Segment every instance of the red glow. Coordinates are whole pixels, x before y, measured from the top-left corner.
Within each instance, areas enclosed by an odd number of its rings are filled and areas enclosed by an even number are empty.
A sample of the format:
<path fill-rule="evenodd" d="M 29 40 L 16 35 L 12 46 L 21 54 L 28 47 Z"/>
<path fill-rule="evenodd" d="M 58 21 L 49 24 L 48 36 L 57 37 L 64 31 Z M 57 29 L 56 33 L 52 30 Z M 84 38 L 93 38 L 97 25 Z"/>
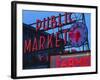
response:
<path fill-rule="evenodd" d="M 75 57 L 71 57 L 61 58 L 60 56 L 56 56 L 55 59 L 56 64 L 54 65 L 57 67 L 76 67 L 80 66 L 78 67 L 85 66 L 90 66 L 91 64 L 90 59 L 91 61 L 90 56 L 85 56 Z M 52 62 L 52 56 L 50 61 Z"/>

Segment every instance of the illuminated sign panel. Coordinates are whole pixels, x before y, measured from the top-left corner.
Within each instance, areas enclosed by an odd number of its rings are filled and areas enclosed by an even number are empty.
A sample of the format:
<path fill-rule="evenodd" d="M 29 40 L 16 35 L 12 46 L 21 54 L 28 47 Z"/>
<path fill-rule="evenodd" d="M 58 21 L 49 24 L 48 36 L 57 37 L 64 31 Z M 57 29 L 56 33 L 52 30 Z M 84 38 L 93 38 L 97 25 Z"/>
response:
<path fill-rule="evenodd" d="M 87 51 L 84 55 L 84 53 L 69 55 L 60 55 L 54 56 L 50 56 L 50 67 L 54 68 L 67 67 L 76 67 L 89 66 L 91 65 L 91 56 L 89 51 L 87 54 Z"/>

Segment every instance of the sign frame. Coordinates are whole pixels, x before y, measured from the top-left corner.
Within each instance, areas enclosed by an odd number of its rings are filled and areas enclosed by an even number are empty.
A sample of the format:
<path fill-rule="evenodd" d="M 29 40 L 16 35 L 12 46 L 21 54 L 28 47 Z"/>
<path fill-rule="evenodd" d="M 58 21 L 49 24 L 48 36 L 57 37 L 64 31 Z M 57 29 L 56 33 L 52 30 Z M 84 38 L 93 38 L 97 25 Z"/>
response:
<path fill-rule="evenodd" d="M 35 2 L 31 2 L 17 1 L 12 1 L 11 4 L 11 78 L 15 79 L 26 78 L 31 78 L 46 77 L 61 76 L 73 75 L 77 75 L 90 74 L 97 74 L 98 70 L 98 46 L 97 48 L 98 44 L 97 38 L 98 32 L 98 27 L 97 29 L 98 25 L 98 7 L 96 6 L 80 5 L 67 4 L 63 4 L 49 3 Z M 17 53 L 17 46 L 18 48 L 17 41 L 17 35 L 18 37 L 17 33 L 18 29 L 17 31 L 17 25 L 18 27 L 17 22 L 17 18 L 18 20 L 17 15 L 18 15 L 17 12 L 17 8 L 19 4 L 24 5 L 35 5 L 39 6 L 37 5 L 46 6 L 61 7 L 68 7 L 83 8 L 94 9 L 96 11 L 95 14 L 95 19 L 96 17 L 95 22 L 96 26 L 95 24 L 95 31 L 96 29 L 95 34 L 96 38 L 95 39 L 95 52 L 96 50 L 95 56 L 96 60 L 95 61 L 95 71 L 87 72 L 81 72 L 73 73 L 69 73 L 65 74 L 67 73 L 55 74 L 40 75 L 36 75 L 32 74 L 27 76 L 22 75 L 24 76 L 17 76 L 18 73 L 17 68 L 17 64 L 18 66 L 17 62 L 18 58 Z"/>

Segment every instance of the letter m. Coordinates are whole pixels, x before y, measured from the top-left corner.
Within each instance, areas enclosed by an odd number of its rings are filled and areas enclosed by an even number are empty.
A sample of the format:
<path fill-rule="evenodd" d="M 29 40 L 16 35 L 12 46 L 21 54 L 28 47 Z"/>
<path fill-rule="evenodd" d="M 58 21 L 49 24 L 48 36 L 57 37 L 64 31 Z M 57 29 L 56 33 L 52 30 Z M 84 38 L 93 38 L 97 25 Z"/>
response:
<path fill-rule="evenodd" d="M 24 53 L 32 51 L 31 50 L 31 39 L 27 40 L 25 40 L 24 43 Z"/>

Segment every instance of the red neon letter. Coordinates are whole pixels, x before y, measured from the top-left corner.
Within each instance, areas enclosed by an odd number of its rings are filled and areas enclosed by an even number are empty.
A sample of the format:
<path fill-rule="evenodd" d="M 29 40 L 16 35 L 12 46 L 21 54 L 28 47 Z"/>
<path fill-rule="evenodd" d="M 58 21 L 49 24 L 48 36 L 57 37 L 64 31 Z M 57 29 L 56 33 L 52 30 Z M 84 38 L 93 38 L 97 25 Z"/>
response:
<path fill-rule="evenodd" d="M 44 47 L 46 41 L 44 36 L 40 36 L 40 50 L 45 48 Z"/>
<path fill-rule="evenodd" d="M 57 32 L 56 35 L 56 47 L 60 47 L 59 42 L 61 41 L 57 38 L 59 38 L 59 32 Z"/>
<path fill-rule="evenodd" d="M 63 31 L 64 35 L 64 43 L 66 46 L 67 40 L 67 31 L 69 30 L 65 30 Z"/>
<path fill-rule="evenodd" d="M 32 51 L 34 51 L 38 50 L 38 45 L 36 37 L 35 36 L 33 44 Z"/>
<path fill-rule="evenodd" d="M 61 19 L 61 14 L 59 14 L 58 19 L 58 26 L 61 27 L 62 26 Z"/>
<path fill-rule="evenodd" d="M 44 18 L 43 25 L 44 30 L 48 30 L 48 25 L 47 27 L 46 23 L 48 19 Z"/>
<path fill-rule="evenodd" d="M 67 15 L 66 11 L 64 15 L 65 17 L 65 24 L 67 24 Z"/>
<path fill-rule="evenodd" d="M 52 48 L 53 46 L 52 40 L 53 36 L 54 35 L 48 35 L 48 48 Z"/>
<path fill-rule="evenodd" d="M 51 19 L 51 26 L 52 28 L 56 28 L 57 24 L 55 16 L 52 16 Z"/>
<path fill-rule="evenodd" d="M 67 16 L 68 21 L 67 19 L 68 23 L 73 22 L 73 21 L 71 17 L 72 13 L 68 13 Z"/>
<path fill-rule="evenodd" d="M 38 31 L 42 26 L 42 21 L 40 20 L 36 20 L 36 31 Z"/>
<path fill-rule="evenodd" d="M 24 45 L 24 53 L 26 53 L 26 51 L 30 52 L 31 50 L 31 39 L 29 40 L 25 40 Z"/>

